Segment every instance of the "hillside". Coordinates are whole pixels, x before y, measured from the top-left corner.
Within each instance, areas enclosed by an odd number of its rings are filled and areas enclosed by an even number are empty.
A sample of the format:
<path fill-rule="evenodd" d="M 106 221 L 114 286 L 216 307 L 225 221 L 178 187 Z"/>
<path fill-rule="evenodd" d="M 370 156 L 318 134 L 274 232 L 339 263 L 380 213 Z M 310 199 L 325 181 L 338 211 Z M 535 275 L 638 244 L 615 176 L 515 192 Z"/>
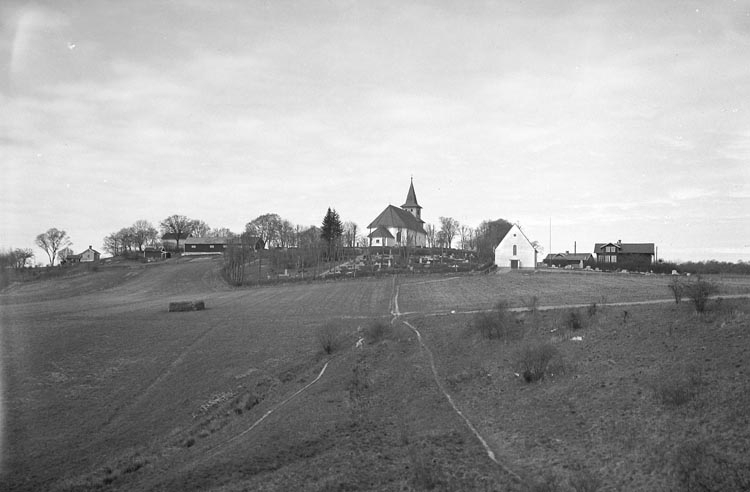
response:
<path fill-rule="evenodd" d="M 84 276 L 16 287 L 0 296 L 5 427 L 2 460 L 3 484 L 11 490 L 531 490 L 543 483 L 556 484 L 556 490 L 575 490 L 580 480 L 607 489 L 652 490 L 681 483 L 680 458 L 714 456 L 720 470 L 743 469 L 743 448 L 750 440 L 746 415 L 750 306 L 746 298 L 727 298 L 750 293 L 750 280 L 742 277 L 714 278 L 726 299 L 698 317 L 689 303 L 669 301 L 668 277 L 566 273 L 459 276 L 411 276 L 235 289 L 221 282 L 218 259 L 196 259 L 100 271 Z M 519 340 L 486 340 L 469 331 L 477 312 L 489 310 L 501 298 L 514 307 L 528 306 L 536 295 L 538 314 L 511 314 L 524 337 Z M 516 376 L 521 348 L 540 340 L 554 344 L 566 369 L 536 384 L 526 384 Z M 660 379 L 682 386 L 681 373 L 698 375 L 686 383 L 689 398 L 676 406 L 659 400 Z M 593 314 L 580 310 L 586 325 L 574 333 L 566 328 L 570 309 L 554 306 L 597 303 Z M 204 299 L 206 311 L 168 313 L 169 301 Z M 330 355 L 323 352 L 319 336 L 324 325 L 340 334 L 338 347 Z M 748 477 L 725 478 L 725 491 Z M 664 299 L 665 303 L 620 305 Z M 361 348 L 354 347 L 360 337 L 367 339 Z"/>

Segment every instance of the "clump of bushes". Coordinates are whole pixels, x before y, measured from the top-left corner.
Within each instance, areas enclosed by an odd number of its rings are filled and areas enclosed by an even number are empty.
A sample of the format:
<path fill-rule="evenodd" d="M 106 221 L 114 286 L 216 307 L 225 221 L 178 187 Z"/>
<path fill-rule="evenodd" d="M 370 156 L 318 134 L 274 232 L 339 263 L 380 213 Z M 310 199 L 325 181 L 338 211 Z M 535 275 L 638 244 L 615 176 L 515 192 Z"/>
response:
<path fill-rule="evenodd" d="M 590 318 L 591 318 L 595 317 L 598 311 L 598 306 L 596 302 L 592 302 L 587 308 L 587 313 L 589 317 Z"/>
<path fill-rule="evenodd" d="M 368 344 L 373 344 L 379 342 L 390 336 L 392 332 L 392 325 L 386 321 L 378 320 L 370 323 L 364 330 L 364 337 Z"/>
<path fill-rule="evenodd" d="M 338 326 L 330 322 L 324 324 L 318 329 L 317 340 L 320 347 L 325 354 L 331 354 L 340 348 L 341 344 L 341 332 Z"/>
<path fill-rule="evenodd" d="M 563 369 L 562 357 L 556 347 L 551 342 L 539 342 L 526 345 L 520 350 L 518 358 L 519 373 L 527 383 L 531 383 L 543 380 L 547 376 L 553 376 L 555 372 L 560 373 Z"/>
<path fill-rule="evenodd" d="M 660 403 L 671 406 L 680 406 L 686 404 L 698 394 L 700 386 L 704 383 L 699 371 L 691 366 L 687 368 L 676 368 L 662 372 L 653 383 L 652 387 L 655 397 Z"/>
<path fill-rule="evenodd" d="M 691 491 L 701 491 L 714 490 L 729 491 L 750 490 L 750 464 L 747 459 L 741 460 L 735 459 L 711 446 L 707 440 L 695 440 L 683 443 L 672 453 L 671 462 L 671 474 L 674 478 L 680 490 Z"/>
<path fill-rule="evenodd" d="M 581 470 L 570 478 L 570 484 L 576 492 L 597 492 L 602 486 L 602 479 L 596 474 L 588 470 Z"/>
<path fill-rule="evenodd" d="M 694 281 L 686 283 L 684 286 L 685 295 L 693 301 L 696 310 L 699 314 L 705 312 L 710 296 L 714 294 L 718 291 L 718 287 L 713 283 L 703 279 L 699 278 Z"/>
<path fill-rule="evenodd" d="M 565 321 L 565 325 L 568 330 L 572 331 L 576 331 L 584 328 L 584 321 L 583 317 L 578 309 L 571 309 L 566 316 Z"/>
<path fill-rule="evenodd" d="M 672 291 L 676 304 L 680 304 L 681 301 L 684 295 L 684 284 L 675 276 L 670 282 L 668 286 L 671 291 Z"/>
<path fill-rule="evenodd" d="M 469 327 L 483 338 L 488 339 L 498 339 L 506 342 L 523 338 L 523 328 L 510 311 L 507 303 L 503 301 L 499 301 L 491 311 L 478 313 L 474 316 Z"/>

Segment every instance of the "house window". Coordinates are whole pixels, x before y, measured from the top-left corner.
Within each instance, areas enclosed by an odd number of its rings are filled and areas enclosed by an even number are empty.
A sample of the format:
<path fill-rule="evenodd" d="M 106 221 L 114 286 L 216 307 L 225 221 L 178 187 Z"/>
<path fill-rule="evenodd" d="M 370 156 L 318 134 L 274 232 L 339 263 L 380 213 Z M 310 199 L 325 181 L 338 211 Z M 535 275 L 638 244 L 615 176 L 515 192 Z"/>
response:
<path fill-rule="evenodd" d="M 608 253 L 614 253 L 616 250 L 615 246 L 608 246 L 605 248 L 605 252 Z"/>
<path fill-rule="evenodd" d="M 196 245 L 191 245 L 191 249 L 195 249 L 196 247 Z"/>
<path fill-rule="evenodd" d="M 214 245 L 210 245 L 209 247 L 210 249 L 214 249 Z"/>
<path fill-rule="evenodd" d="M 605 263 L 616 263 L 617 261 L 617 255 L 605 255 Z"/>
<path fill-rule="evenodd" d="M 513 245 L 513 256 L 516 256 L 517 254 L 517 245 Z"/>

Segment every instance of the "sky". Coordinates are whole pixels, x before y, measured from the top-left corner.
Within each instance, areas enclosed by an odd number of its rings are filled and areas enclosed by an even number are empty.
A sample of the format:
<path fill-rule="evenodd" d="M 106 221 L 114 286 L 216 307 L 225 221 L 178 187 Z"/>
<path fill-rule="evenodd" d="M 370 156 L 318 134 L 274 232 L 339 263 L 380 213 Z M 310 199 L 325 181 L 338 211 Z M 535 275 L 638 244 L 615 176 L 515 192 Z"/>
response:
<path fill-rule="evenodd" d="M 527 236 L 549 251 L 593 252 L 594 242 L 654 242 L 661 260 L 750 261 L 750 0 L 571 1 L 547 0 L 470 1 L 151 1 L 60 0 L 43 2 L 5 0 L 0 11 L 0 248 L 34 248 L 37 262 L 47 264 L 47 256 L 33 244 L 36 236 L 52 227 L 66 230 L 77 254 L 91 245 L 102 252 L 103 237 L 144 218 L 154 224 L 175 213 L 239 232 L 256 216 L 273 212 L 299 226 L 320 225 L 329 206 L 363 230 L 388 204 L 403 205 L 412 177 L 424 221 L 437 225 L 442 215 L 474 228 L 484 220 L 501 218 L 520 224 Z"/>

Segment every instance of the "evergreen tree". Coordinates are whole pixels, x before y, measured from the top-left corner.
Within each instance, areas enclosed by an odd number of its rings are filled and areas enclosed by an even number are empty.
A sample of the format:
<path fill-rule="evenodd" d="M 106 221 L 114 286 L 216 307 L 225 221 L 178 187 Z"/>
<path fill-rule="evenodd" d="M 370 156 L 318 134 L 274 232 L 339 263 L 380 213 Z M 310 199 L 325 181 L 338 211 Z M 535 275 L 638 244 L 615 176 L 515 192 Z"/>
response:
<path fill-rule="evenodd" d="M 321 237 L 327 244 L 328 256 L 330 259 L 340 242 L 343 231 L 343 225 L 337 212 L 329 207 L 322 223 Z"/>

